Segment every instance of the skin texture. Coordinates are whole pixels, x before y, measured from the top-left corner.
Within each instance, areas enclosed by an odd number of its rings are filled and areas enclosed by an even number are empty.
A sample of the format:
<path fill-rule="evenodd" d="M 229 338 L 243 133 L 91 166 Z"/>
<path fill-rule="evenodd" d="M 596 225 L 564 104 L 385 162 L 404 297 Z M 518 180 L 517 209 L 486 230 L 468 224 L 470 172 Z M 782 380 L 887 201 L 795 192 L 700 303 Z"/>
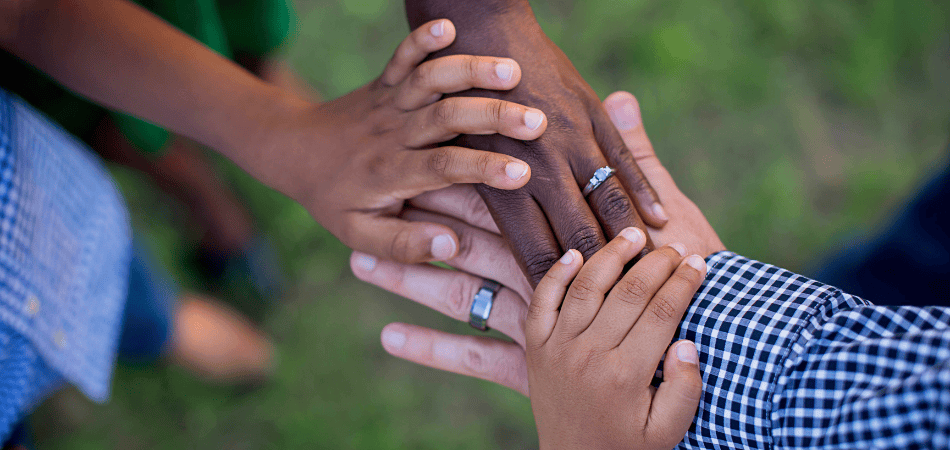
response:
<path fill-rule="evenodd" d="M 685 246 L 676 243 L 647 254 L 617 281 L 625 266 L 645 246 L 645 237 L 641 230 L 629 227 L 584 264 L 577 251 L 571 250 L 548 272 L 539 284 L 529 308 L 526 324 L 528 372 L 532 406 L 538 430 L 541 449 L 670 449 L 682 440 L 695 415 L 702 389 L 696 346 L 687 340 L 668 346 L 682 316 L 706 274 L 705 262 L 697 254 L 684 258 Z M 651 384 L 658 364 L 665 352 L 663 382 L 655 389 Z"/>
<path fill-rule="evenodd" d="M 631 226 L 645 228 L 641 216 L 652 226 L 661 227 L 668 220 L 657 196 L 611 122 L 599 99 L 562 52 L 543 33 L 526 0 L 489 0 L 477 2 L 463 2 L 447 0 L 406 0 L 406 8 L 411 28 L 435 17 L 448 17 L 459 27 L 458 40 L 436 56 L 459 53 L 508 57 L 518 61 L 523 69 L 522 80 L 518 87 L 506 92 L 463 91 L 458 96 L 491 96 L 538 108 L 548 115 L 549 124 L 546 133 L 536 140 L 518 141 L 496 136 L 462 136 L 455 141 L 463 146 L 507 154 L 528 162 L 535 175 L 523 189 L 502 191 L 488 187 L 478 187 L 479 191 L 531 283 L 535 285 L 566 249 L 577 249 L 588 258 L 622 229 Z M 596 169 L 606 165 L 616 168 L 619 172 L 585 199 L 580 192 Z M 653 248 L 649 242 L 644 253 Z"/>
<path fill-rule="evenodd" d="M 355 253 L 351 258 L 351 268 L 358 278 L 432 308 L 458 320 L 467 321 L 473 298 L 485 277 L 496 280 L 505 285 L 496 297 L 487 325 L 510 337 L 512 342 L 480 336 L 451 334 L 415 325 L 396 323 L 386 325 L 381 335 L 384 348 L 393 355 L 426 366 L 488 380 L 528 395 L 528 374 L 525 353 L 525 321 L 534 291 L 528 280 L 519 273 L 515 257 L 500 234 L 484 203 L 471 186 L 456 185 L 445 189 L 424 194 L 411 200 L 412 209 L 403 214 L 411 220 L 439 221 L 453 228 L 460 238 L 461 247 L 457 256 L 446 262 L 457 270 L 447 270 L 427 265 L 411 265 L 382 261 L 365 254 Z M 609 96 L 604 104 L 626 142 L 669 211 L 670 221 L 661 229 L 649 228 L 656 245 L 684 244 L 686 253 L 706 257 L 726 248 L 698 208 L 677 187 L 658 159 L 643 128 L 638 104 L 633 96 L 625 92 L 618 92 Z"/>
<path fill-rule="evenodd" d="M 317 104 L 264 81 L 173 28 L 135 4 L 122 0 L 16 0 L 3 3 L 0 19 L 0 45 L 73 90 L 108 107 L 136 115 L 219 151 L 259 180 L 300 202 L 316 220 L 351 247 L 399 261 L 415 262 L 449 258 L 457 252 L 458 240 L 452 230 L 439 224 L 409 223 L 395 218 L 406 198 L 456 183 L 487 183 L 497 189 L 517 189 L 530 179 L 530 169 L 509 155 L 438 144 L 462 133 L 476 135 L 500 133 L 514 139 L 536 139 L 548 125 L 544 114 L 509 102 L 486 98 L 441 98 L 442 94 L 470 89 L 503 90 L 516 86 L 522 74 L 518 64 L 506 58 L 457 56 L 425 60 L 431 53 L 449 46 L 456 37 L 453 23 L 442 19 L 420 26 L 402 43 L 380 78 L 337 100 Z"/>

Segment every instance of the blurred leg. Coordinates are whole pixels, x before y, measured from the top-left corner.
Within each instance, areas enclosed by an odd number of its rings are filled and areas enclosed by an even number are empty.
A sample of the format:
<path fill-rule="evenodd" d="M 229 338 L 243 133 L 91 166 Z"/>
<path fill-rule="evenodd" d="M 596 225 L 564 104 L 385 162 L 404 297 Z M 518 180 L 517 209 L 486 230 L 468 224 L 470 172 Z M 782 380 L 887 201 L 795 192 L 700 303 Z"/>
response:
<path fill-rule="evenodd" d="M 124 362 L 149 363 L 167 355 L 176 363 L 200 375 L 219 382 L 238 383 L 259 382 L 267 378 L 271 370 L 272 346 L 268 339 L 239 314 L 214 299 L 191 293 L 180 294 L 170 277 L 154 262 L 143 247 L 137 244 L 130 270 L 129 293 L 119 345 L 119 355 Z"/>
<path fill-rule="evenodd" d="M 928 183 L 924 187 L 883 233 L 867 242 L 848 245 L 837 255 L 829 259 L 816 276 L 817 279 L 881 305 L 950 306 L 950 166 Z"/>

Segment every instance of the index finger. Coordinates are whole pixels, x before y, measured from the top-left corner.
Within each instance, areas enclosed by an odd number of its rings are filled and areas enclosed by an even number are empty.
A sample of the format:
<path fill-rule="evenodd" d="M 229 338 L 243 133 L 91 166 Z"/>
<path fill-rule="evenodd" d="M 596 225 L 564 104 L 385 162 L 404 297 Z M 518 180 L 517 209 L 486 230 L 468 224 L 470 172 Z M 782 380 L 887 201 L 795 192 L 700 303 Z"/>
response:
<path fill-rule="evenodd" d="M 454 40 L 456 36 L 456 31 L 452 22 L 446 19 L 439 19 L 424 24 L 411 32 L 409 36 L 403 40 L 397 48 L 380 78 L 383 85 L 391 87 L 403 82 L 415 68 L 433 52 L 437 51 L 449 46 Z"/>
<path fill-rule="evenodd" d="M 707 268 L 704 259 L 697 255 L 691 255 L 683 260 L 670 277 L 653 297 L 619 347 L 625 352 L 647 352 L 649 360 L 658 362 L 665 351 L 692 299 L 705 278 Z M 643 343 L 663 343 L 660 345 L 644 346 Z"/>

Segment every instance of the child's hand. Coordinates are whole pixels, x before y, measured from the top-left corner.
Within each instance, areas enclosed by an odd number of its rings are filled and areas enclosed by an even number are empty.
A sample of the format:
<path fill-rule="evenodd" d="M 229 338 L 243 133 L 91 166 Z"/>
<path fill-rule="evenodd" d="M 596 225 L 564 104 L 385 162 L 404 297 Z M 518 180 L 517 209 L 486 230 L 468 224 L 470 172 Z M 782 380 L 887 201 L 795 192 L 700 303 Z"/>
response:
<path fill-rule="evenodd" d="M 706 268 L 704 259 L 694 254 L 684 259 L 685 247 L 678 243 L 660 248 L 644 257 L 618 282 L 624 266 L 643 248 L 646 239 L 638 229 L 628 228 L 584 264 L 578 251 L 570 250 L 542 279 L 535 292 L 526 320 L 527 357 L 530 395 L 542 449 L 671 449 L 682 440 L 694 417 L 702 391 L 697 352 L 693 343 L 685 341 L 669 344 L 691 299 L 704 279 Z M 663 381 L 656 389 L 650 385 L 664 352 Z"/>
<path fill-rule="evenodd" d="M 423 62 L 431 52 L 450 46 L 455 37 L 455 27 L 447 20 L 436 20 L 417 29 L 399 46 L 380 78 L 356 91 L 319 106 L 304 104 L 276 114 L 262 128 L 260 141 L 248 143 L 267 161 L 258 177 L 301 203 L 319 222 L 351 248 L 390 259 L 409 263 L 450 259 L 458 253 L 458 236 L 449 227 L 433 223 L 412 223 L 396 218 L 406 199 L 456 183 L 482 183 L 498 189 L 517 189 L 530 179 L 529 165 L 508 155 L 439 144 L 462 134 L 499 134 L 522 141 L 538 138 L 546 128 L 546 116 L 539 110 L 496 99 L 468 97 L 441 99 L 441 95 L 469 89 L 506 90 L 514 88 L 522 76 L 517 62 L 507 58 L 454 55 Z"/>

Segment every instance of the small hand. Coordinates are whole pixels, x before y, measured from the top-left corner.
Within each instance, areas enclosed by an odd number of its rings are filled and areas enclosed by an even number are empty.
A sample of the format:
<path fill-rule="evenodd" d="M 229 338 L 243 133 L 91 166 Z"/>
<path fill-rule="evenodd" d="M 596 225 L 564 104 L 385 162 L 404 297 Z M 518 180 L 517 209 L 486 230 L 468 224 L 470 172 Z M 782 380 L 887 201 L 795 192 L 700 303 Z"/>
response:
<path fill-rule="evenodd" d="M 350 261 L 354 273 L 361 279 L 445 313 L 461 321 L 467 321 L 469 309 L 483 277 L 495 279 L 506 286 L 499 294 L 495 305 L 504 305 L 492 311 L 488 325 L 511 337 L 515 343 L 479 336 L 455 335 L 418 326 L 398 323 L 388 325 L 382 332 L 384 347 L 393 355 L 426 366 L 492 381 L 528 395 L 527 368 L 524 350 L 524 323 L 533 289 L 526 279 L 518 274 L 516 259 L 501 236 L 486 206 L 472 186 L 457 185 L 424 194 L 410 200 L 411 209 L 404 216 L 429 221 L 439 220 L 451 226 L 460 237 L 461 246 L 458 255 L 446 263 L 459 270 L 450 271 L 427 265 L 410 265 L 379 261 L 367 255 L 354 254 Z M 627 92 L 611 94 L 605 103 L 612 119 L 667 206 L 670 222 L 661 230 L 649 229 L 657 245 L 668 245 L 675 242 L 685 243 L 688 252 L 708 256 L 725 248 L 701 212 L 677 187 L 657 158 L 643 128 L 637 100 Z"/>
<path fill-rule="evenodd" d="M 513 59 L 454 55 L 423 62 L 430 53 L 450 45 L 455 37 L 455 27 L 447 20 L 436 20 L 418 28 L 401 44 L 380 78 L 347 95 L 319 106 L 304 102 L 289 111 L 277 112 L 263 129 L 261 142 L 248 143 L 265 163 L 253 168 L 260 178 L 300 202 L 314 218 L 348 246 L 389 259 L 408 262 L 449 259 L 457 253 L 459 237 L 448 227 L 434 223 L 412 223 L 396 218 L 406 199 L 456 183 L 483 183 L 497 189 L 516 189 L 531 179 L 529 165 L 511 156 L 459 147 L 438 145 L 462 133 L 477 135 L 498 133 L 519 140 L 535 139 L 545 131 L 546 118 L 540 111 L 497 99 L 481 98 L 440 98 L 444 94 L 472 88 L 504 90 L 514 88 L 521 78 L 520 67 Z"/>
<path fill-rule="evenodd" d="M 695 415 L 702 391 L 696 346 L 688 340 L 669 345 L 684 313 L 706 274 L 706 264 L 698 254 L 685 257 L 685 246 L 677 243 L 659 248 L 645 256 L 617 281 L 625 265 L 642 250 L 646 242 L 643 231 L 628 227 L 584 264 L 579 252 L 571 249 L 555 264 L 538 285 L 525 322 L 530 395 L 542 449 L 671 449 L 682 440 Z M 663 381 L 656 389 L 651 385 L 656 369 L 665 352 Z"/>

